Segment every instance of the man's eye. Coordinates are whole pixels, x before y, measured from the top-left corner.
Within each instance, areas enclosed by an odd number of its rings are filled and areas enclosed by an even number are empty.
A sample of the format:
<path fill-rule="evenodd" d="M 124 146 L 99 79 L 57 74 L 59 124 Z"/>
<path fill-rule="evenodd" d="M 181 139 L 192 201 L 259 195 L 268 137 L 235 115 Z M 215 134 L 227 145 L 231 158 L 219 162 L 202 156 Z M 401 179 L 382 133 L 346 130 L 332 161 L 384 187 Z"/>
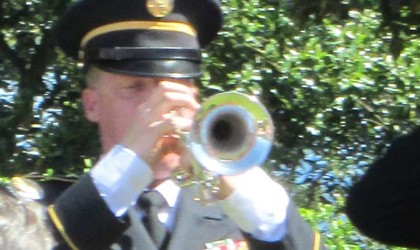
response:
<path fill-rule="evenodd" d="M 137 85 L 133 85 L 129 86 L 130 89 L 139 90 L 145 89 L 144 88 L 144 86 L 139 84 L 140 85 L 135 84 Z"/>
<path fill-rule="evenodd" d="M 135 92 L 141 92 L 145 90 L 146 89 L 145 86 L 141 85 L 130 85 L 125 88 L 126 91 Z"/>
<path fill-rule="evenodd" d="M 134 97 L 139 97 L 137 96 L 142 95 L 146 94 L 147 90 L 147 86 L 145 86 L 141 84 L 134 84 L 132 85 L 128 85 L 123 87 L 121 93 L 121 94 L 127 98 Z"/>

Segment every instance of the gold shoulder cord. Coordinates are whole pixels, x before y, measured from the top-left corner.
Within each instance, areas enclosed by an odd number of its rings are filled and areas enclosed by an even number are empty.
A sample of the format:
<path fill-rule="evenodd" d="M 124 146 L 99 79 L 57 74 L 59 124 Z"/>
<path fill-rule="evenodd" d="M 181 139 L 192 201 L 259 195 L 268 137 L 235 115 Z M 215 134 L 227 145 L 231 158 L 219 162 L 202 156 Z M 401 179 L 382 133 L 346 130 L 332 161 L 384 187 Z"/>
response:
<path fill-rule="evenodd" d="M 319 250 L 320 248 L 320 235 L 316 230 L 314 233 L 314 239 L 313 250 Z"/>
<path fill-rule="evenodd" d="M 54 224 L 59 231 L 63 238 L 70 247 L 71 249 L 75 250 L 79 250 L 79 249 L 71 239 L 66 232 L 66 231 L 60 220 L 55 211 L 53 205 L 50 205 L 48 208 L 48 212 Z"/>

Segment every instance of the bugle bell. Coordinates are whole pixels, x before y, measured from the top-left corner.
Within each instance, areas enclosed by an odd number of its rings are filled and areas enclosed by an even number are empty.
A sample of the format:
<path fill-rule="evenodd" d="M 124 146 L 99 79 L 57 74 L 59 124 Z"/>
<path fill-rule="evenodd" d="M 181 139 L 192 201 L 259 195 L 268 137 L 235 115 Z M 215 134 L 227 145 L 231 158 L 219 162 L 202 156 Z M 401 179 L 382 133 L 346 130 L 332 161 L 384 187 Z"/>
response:
<path fill-rule="evenodd" d="M 192 183 L 199 183 L 203 187 L 201 200 L 212 200 L 213 195 L 218 192 L 218 176 L 223 175 L 235 175 L 243 172 L 255 166 L 261 165 L 267 157 L 271 149 L 274 132 L 274 127 L 271 117 L 265 107 L 260 103 L 256 97 L 236 92 L 224 92 L 209 97 L 202 104 L 195 116 L 192 127 L 189 132 L 185 135 L 186 144 L 193 160 L 193 164 L 192 168 L 185 177 L 178 172 L 177 180 L 178 178 L 183 186 Z"/>

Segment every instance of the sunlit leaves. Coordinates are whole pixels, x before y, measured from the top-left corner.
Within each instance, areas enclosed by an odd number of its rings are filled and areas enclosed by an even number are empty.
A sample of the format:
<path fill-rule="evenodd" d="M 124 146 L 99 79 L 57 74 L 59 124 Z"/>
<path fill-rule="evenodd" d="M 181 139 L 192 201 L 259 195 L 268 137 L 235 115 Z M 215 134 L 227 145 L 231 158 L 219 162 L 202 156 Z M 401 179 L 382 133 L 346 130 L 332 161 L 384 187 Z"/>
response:
<path fill-rule="evenodd" d="M 404 49 L 398 58 L 389 53 L 393 35 L 390 31 L 381 29 L 383 15 L 375 9 L 349 10 L 347 19 L 338 22 L 336 18 L 318 20 L 310 16 L 303 26 L 296 25 L 286 9 L 287 1 L 225 1 L 226 24 L 217 41 L 210 49 L 206 59 L 207 77 L 202 81 L 205 86 L 218 86 L 219 91 L 234 89 L 258 94 L 271 111 L 276 127 L 276 138 L 271 156 L 266 166 L 283 184 L 287 184 L 299 204 L 309 207 L 316 207 L 319 202 L 332 204 L 330 211 L 340 216 L 340 203 L 349 188 L 364 172 L 367 167 L 395 136 L 406 132 L 419 123 L 419 76 L 420 40 L 418 36 L 405 36 Z M 359 240 L 352 246 L 357 250 L 357 244 L 373 245 L 366 239 L 360 240 L 361 236 L 357 236 Z M 350 239 L 343 238 L 341 244 L 351 248 Z M 357 235 L 346 220 L 343 226 Z M 333 233 L 339 233 L 331 231 L 331 246 L 335 246 Z M 335 225 L 343 222 L 326 221 Z M 334 230 L 341 230 L 339 226 L 334 226 Z"/>

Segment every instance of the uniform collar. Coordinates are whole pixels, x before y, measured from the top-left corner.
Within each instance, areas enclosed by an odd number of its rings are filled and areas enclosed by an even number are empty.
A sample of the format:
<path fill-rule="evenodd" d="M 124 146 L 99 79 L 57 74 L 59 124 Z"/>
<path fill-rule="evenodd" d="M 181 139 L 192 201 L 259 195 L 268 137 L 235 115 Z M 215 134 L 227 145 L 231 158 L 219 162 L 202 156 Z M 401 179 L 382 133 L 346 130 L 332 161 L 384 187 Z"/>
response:
<path fill-rule="evenodd" d="M 176 203 L 180 190 L 180 188 L 174 181 L 169 179 L 170 180 L 167 180 L 158 185 L 155 189 L 157 191 L 164 197 L 167 202 L 169 207 L 174 207 Z"/>

